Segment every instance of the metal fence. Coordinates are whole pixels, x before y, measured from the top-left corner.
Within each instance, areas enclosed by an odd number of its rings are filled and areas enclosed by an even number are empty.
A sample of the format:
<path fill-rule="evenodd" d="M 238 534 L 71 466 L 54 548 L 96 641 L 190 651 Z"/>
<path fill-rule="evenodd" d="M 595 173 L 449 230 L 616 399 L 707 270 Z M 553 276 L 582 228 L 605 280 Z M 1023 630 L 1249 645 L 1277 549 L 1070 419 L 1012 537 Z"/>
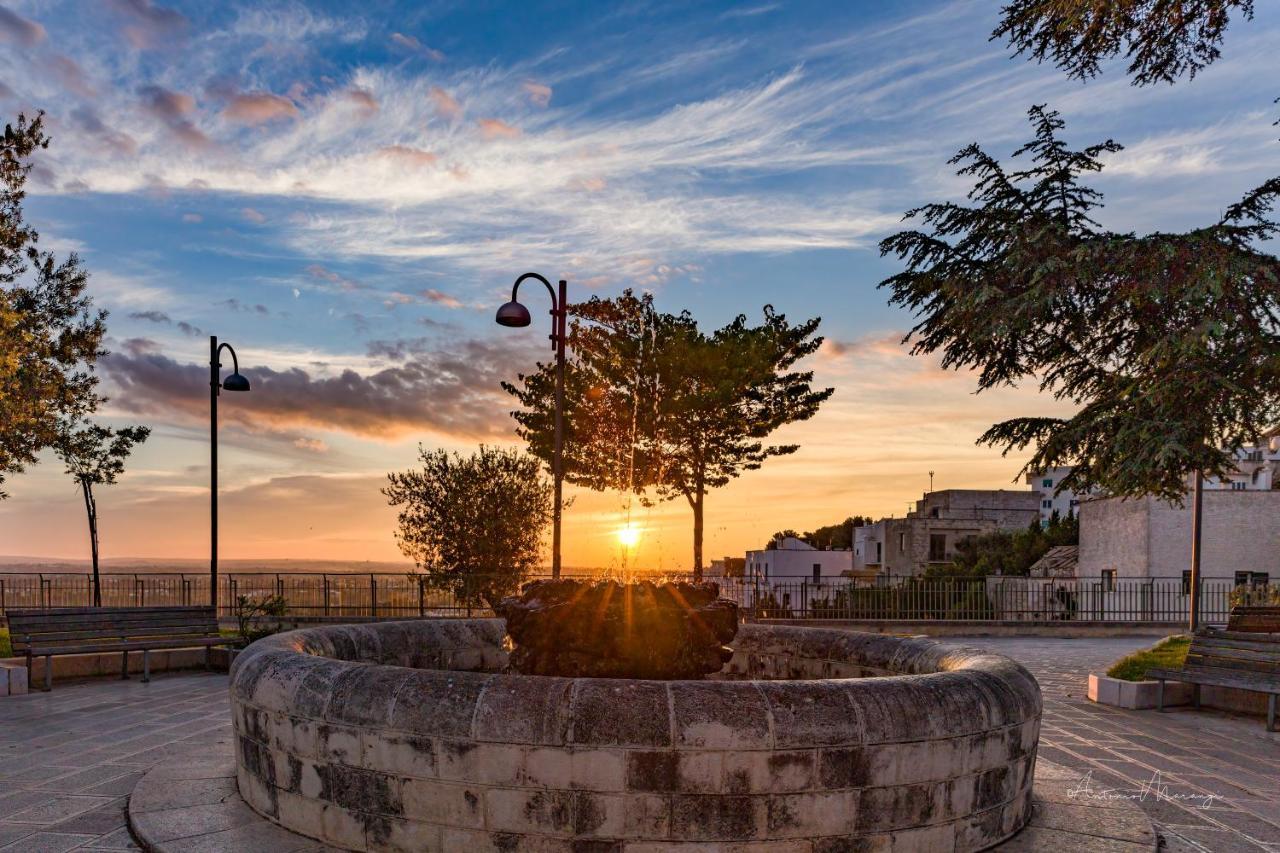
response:
<path fill-rule="evenodd" d="M 1030 578 L 996 577 L 973 579 L 882 576 L 874 579 L 813 580 L 809 578 L 717 578 L 722 596 L 736 601 L 748 617 L 868 620 L 941 620 L 1049 622 L 1070 621 L 1179 622 L 1189 618 L 1189 591 L 1182 578 L 1107 580 L 1096 578 Z M 238 598 L 282 597 L 290 617 L 308 619 L 368 619 L 484 615 L 490 613 L 479 593 L 491 579 L 480 577 L 467 588 L 436 588 L 420 575 L 405 573 L 233 573 L 219 574 L 219 615 L 234 616 Z M 209 600 L 209 575 L 193 573 L 102 574 L 103 606 L 169 606 L 206 604 Z M 86 573 L 0 573 L 0 615 L 10 609 L 90 605 L 93 579 Z M 1280 584 L 1240 586 L 1221 578 L 1202 581 L 1202 619 L 1209 623 L 1225 623 L 1232 603 L 1280 603 Z"/>
<path fill-rule="evenodd" d="M 745 612 L 755 618 L 802 618 L 860 620 L 930 620 L 1035 622 L 1100 621 L 1163 623 L 1187 621 L 1190 611 L 1189 585 L 1180 577 L 1113 580 L 1098 578 L 1026 578 L 1016 577 L 956 578 L 880 577 L 873 579 L 815 581 L 809 578 L 747 579 L 719 579 L 722 595 L 736 601 Z M 1233 603 L 1280 603 L 1280 584 L 1239 585 L 1224 579 L 1203 579 L 1201 585 L 1201 619 L 1208 624 L 1225 624 Z"/>

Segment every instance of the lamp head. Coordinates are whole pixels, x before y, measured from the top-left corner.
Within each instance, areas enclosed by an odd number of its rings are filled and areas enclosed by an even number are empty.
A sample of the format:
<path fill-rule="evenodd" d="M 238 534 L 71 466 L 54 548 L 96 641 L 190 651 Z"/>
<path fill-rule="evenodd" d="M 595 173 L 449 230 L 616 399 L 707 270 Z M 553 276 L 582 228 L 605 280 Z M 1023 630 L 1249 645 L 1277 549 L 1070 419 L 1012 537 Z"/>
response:
<path fill-rule="evenodd" d="M 221 384 L 222 389 L 226 391 L 237 392 L 246 392 L 250 390 L 250 384 L 247 378 L 236 371 L 225 378 Z"/>
<path fill-rule="evenodd" d="M 528 309 L 520 303 L 515 301 L 510 301 L 499 308 L 496 314 L 496 322 L 500 325 L 508 327 L 526 327 L 530 325 L 531 319 Z"/>

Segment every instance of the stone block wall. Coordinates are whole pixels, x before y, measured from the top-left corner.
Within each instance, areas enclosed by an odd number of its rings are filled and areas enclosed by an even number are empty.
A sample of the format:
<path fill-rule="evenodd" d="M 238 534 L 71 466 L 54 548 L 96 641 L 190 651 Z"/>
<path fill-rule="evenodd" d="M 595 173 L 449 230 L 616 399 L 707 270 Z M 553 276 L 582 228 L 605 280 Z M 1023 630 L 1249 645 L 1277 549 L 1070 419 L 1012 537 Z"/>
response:
<path fill-rule="evenodd" d="M 1040 717 L 1040 693 L 1034 679 L 1012 660 L 974 650 L 947 650 L 930 641 L 804 628 L 744 625 L 722 681 L 667 681 L 559 678 L 503 674 L 502 623 L 496 620 L 427 620 L 302 630 L 267 638 L 242 653 L 233 666 L 231 692 L 241 795 L 253 808 L 290 829 L 347 849 L 381 851 L 563 851 L 567 853 L 687 851 L 800 851 L 981 849 L 1015 832 L 1028 818 Z"/>

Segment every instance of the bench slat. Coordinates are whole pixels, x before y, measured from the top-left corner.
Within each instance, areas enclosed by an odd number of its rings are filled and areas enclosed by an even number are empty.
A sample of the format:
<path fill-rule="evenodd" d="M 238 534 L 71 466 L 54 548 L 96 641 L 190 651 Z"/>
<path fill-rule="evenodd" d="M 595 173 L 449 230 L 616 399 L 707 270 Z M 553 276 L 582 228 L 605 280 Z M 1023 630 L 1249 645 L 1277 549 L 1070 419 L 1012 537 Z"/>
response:
<path fill-rule="evenodd" d="M 1275 694 L 1280 695 L 1280 683 L 1272 681 L 1244 678 L 1234 673 L 1225 673 L 1204 669 L 1170 670 L 1153 669 L 1148 671 L 1147 677 L 1151 679 L 1173 680 L 1189 683 L 1206 684 L 1212 686 L 1230 687 L 1255 692 Z"/>
<path fill-rule="evenodd" d="M 96 644 L 89 646 L 35 647 L 31 648 L 32 657 L 41 657 L 47 655 L 85 654 L 102 652 L 135 651 L 181 648 L 192 648 L 204 646 L 229 645 L 236 642 L 236 638 L 208 637 L 206 638 L 188 638 L 177 640 L 163 640 L 151 642 L 119 642 L 108 644 Z"/>

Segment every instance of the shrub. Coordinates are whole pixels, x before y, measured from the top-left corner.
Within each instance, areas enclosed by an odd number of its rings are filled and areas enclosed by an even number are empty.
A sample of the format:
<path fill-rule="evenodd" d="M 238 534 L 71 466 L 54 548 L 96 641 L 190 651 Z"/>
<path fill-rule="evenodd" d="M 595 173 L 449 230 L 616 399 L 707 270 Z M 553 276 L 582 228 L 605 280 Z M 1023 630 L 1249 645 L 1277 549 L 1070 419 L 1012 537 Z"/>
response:
<path fill-rule="evenodd" d="M 1118 660 L 1105 673 L 1110 677 L 1127 681 L 1145 681 L 1147 670 L 1155 668 L 1179 668 L 1184 665 L 1191 639 L 1189 635 L 1176 635 L 1162 640 L 1150 648 L 1137 651 Z"/>

